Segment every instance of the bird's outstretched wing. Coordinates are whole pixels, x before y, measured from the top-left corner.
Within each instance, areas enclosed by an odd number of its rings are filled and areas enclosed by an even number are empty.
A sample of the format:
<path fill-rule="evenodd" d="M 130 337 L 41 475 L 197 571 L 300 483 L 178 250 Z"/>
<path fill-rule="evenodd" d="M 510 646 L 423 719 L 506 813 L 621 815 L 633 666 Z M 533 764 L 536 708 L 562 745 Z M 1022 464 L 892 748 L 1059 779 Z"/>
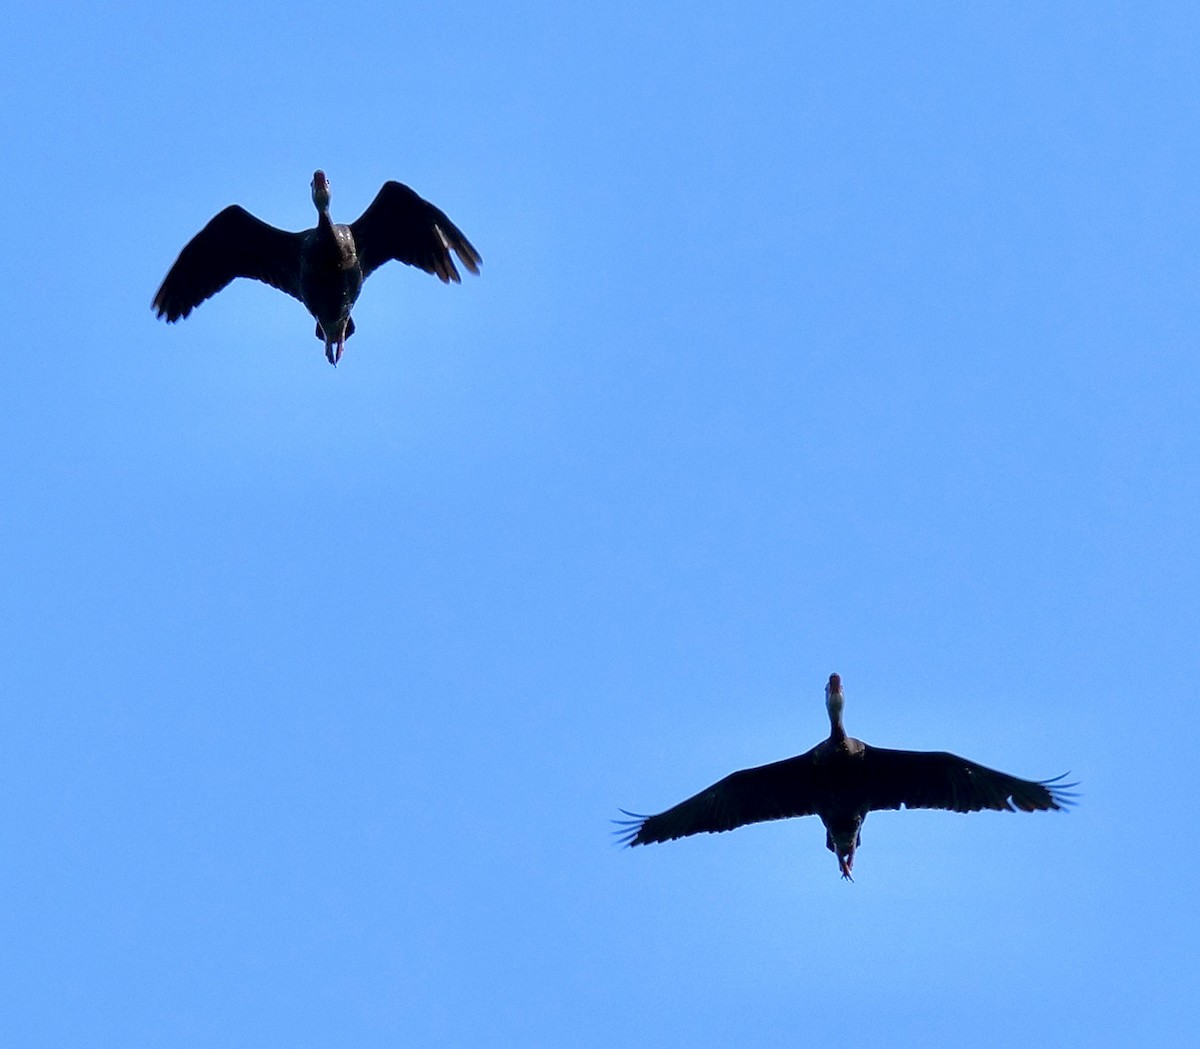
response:
<path fill-rule="evenodd" d="M 871 747 L 867 745 L 862 758 L 862 787 L 869 810 L 909 808 L 940 809 L 963 812 L 984 810 L 1021 811 L 1060 810 L 1072 804 L 1076 795 L 1070 789 L 1077 784 L 1061 782 L 1064 776 L 1044 781 L 1031 781 L 1009 775 L 946 752 L 918 752 Z"/>
<path fill-rule="evenodd" d="M 631 846 L 662 842 L 698 833 L 728 831 L 747 824 L 814 814 L 818 799 L 813 755 L 811 751 L 798 756 L 762 766 L 735 772 L 683 802 L 657 815 L 645 816 L 624 812 L 631 820 L 616 822 L 621 826 L 620 841 Z"/>
<path fill-rule="evenodd" d="M 436 275 L 445 283 L 460 283 L 460 276 L 451 255 L 451 249 L 471 273 L 477 274 L 483 259 L 463 234 L 441 210 L 401 183 L 389 180 L 380 190 L 372 203 L 360 217 L 350 225 L 364 278 L 387 261 L 394 259 Z"/>
<path fill-rule="evenodd" d="M 194 308 L 238 277 L 246 277 L 265 282 L 294 297 L 301 299 L 299 283 L 301 250 L 305 235 L 280 230 L 258 219 L 238 205 L 231 205 L 214 217 L 183 249 L 154 298 L 152 308 L 169 322 L 187 317 Z"/>

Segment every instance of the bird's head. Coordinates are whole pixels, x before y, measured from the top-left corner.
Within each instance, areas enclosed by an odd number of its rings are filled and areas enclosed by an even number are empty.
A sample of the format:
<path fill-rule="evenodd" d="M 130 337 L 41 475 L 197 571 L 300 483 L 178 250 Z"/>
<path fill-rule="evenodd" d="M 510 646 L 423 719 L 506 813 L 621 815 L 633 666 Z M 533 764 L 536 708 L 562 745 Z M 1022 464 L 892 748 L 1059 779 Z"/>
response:
<path fill-rule="evenodd" d="M 825 689 L 827 711 L 830 717 L 835 723 L 840 722 L 844 705 L 844 698 L 840 676 L 834 672 L 830 677 Z"/>
<path fill-rule="evenodd" d="M 319 211 L 323 212 L 328 209 L 331 197 L 330 184 L 324 172 L 318 169 L 314 173 L 311 185 L 313 202 Z"/>

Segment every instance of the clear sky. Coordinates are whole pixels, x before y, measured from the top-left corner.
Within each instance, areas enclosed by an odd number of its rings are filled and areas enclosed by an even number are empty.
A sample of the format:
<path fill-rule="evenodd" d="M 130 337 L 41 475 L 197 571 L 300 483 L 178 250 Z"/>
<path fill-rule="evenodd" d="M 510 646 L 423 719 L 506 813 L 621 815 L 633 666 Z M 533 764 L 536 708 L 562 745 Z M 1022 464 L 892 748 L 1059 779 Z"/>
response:
<path fill-rule="evenodd" d="M 130 3 L 92 9 L 17 1 L 0 19 L 0 123 L 5 185 L 0 297 L 6 330 L 0 412 L 0 1043 L 23 1049 L 359 1047 L 1109 1046 L 1186 1044 L 1197 1028 L 1195 741 L 1200 625 L 1200 228 L 1200 12 L 1189 4 L 492 4 Z M 815 818 L 629 851 L 612 843 L 618 807 L 657 812 L 733 770 L 802 752 L 827 733 L 821 690 L 831 670 L 844 676 L 849 731 L 877 745 L 950 750 L 1028 778 L 1072 771 L 1084 796 L 1071 814 L 878 813 L 867 821 L 853 885 L 842 881 Z M 389 177 L 406 182 L 447 211 L 484 254 L 483 275 L 452 287 L 393 263 L 368 282 L 341 367 L 329 368 L 303 307 L 264 285 L 239 281 L 175 327 L 155 320 L 149 300 L 185 241 L 231 201 L 289 230 L 313 224 L 308 182 L 317 166 L 330 173 L 335 220 L 352 221 Z"/>

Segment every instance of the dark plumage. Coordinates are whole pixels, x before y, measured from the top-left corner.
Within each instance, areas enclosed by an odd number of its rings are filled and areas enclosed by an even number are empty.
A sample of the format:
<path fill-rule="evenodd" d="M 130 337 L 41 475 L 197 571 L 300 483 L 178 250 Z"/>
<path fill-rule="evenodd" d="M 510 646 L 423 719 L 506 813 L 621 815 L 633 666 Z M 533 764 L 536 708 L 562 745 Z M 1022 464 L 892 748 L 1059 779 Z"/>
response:
<path fill-rule="evenodd" d="M 860 829 L 869 811 L 906 807 L 971 812 L 985 809 L 1029 812 L 1062 809 L 1073 802 L 1072 784 L 1061 783 L 1063 776 L 1047 781 L 1028 781 L 996 771 L 950 753 L 906 751 L 873 747 L 846 735 L 842 722 L 844 699 L 839 675 L 832 674 L 826 687 L 826 704 L 831 724 L 830 737 L 803 755 L 734 773 L 659 815 L 643 816 L 625 812 L 634 819 L 622 822 L 622 842 L 635 846 L 667 841 L 698 833 L 727 831 L 756 822 L 810 815 L 819 815 L 827 831 L 826 847 L 835 853 L 843 877 L 850 880 L 856 847 L 861 844 Z"/>
<path fill-rule="evenodd" d="M 336 365 L 355 326 L 350 314 L 366 277 L 392 258 L 436 275 L 444 283 L 461 281 L 451 250 L 471 273 L 478 273 L 482 257 L 444 213 L 403 184 L 387 181 L 359 219 L 348 225 L 333 224 L 329 216 L 330 188 L 324 172 L 316 171 L 312 183 L 312 199 L 319 212 L 317 227 L 300 233 L 281 230 L 263 222 L 236 204 L 222 210 L 185 246 L 151 303 L 158 317 L 174 323 L 239 276 L 262 281 L 300 300 L 317 321 L 317 338 L 324 340 L 327 360 Z"/>

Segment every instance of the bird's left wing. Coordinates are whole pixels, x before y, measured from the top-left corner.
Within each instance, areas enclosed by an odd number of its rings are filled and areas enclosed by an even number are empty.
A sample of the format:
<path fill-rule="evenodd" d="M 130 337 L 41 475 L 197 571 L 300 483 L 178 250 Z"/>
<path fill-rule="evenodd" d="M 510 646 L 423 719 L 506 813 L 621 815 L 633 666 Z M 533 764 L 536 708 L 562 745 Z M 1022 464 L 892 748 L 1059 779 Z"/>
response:
<path fill-rule="evenodd" d="M 364 278 L 387 261 L 394 259 L 436 275 L 445 283 L 460 283 L 460 277 L 451 255 L 451 249 L 471 273 L 478 274 L 482 258 L 462 232 L 443 212 L 407 186 L 390 180 L 380 190 L 371 205 L 350 227 Z"/>
<path fill-rule="evenodd" d="M 817 800 L 813 751 L 770 764 L 733 773 L 690 798 L 659 814 L 648 817 L 626 812 L 632 819 L 628 821 L 617 821 L 624 829 L 619 832 L 622 844 L 641 845 L 666 841 L 698 833 L 728 831 L 747 824 L 814 814 Z"/>
<path fill-rule="evenodd" d="M 1070 790 L 1075 784 L 1062 783 L 1063 776 L 1044 781 L 1031 781 L 1012 776 L 946 752 L 918 752 L 873 747 L 867 745 L 862 756 L 863 790 L 870 810 L 909 808 L 941 809 L 962 812 L 984 810 L 1019 811 L 1059 810 L 1072 804 L 1075 796 Z"/>
<path fill-rule="evenodd" d="M 164 280 L 152 303 L 157 315 L 171 322 L 187 317 L 194 308 L 238 277 L 246 277 L 265 282 L 301 300 L 299 281 L 301 251 L 305 235 L 281 230 L 257 218 L 238 205 L 230 205 L 213 218 L 184 248 Z"/>

